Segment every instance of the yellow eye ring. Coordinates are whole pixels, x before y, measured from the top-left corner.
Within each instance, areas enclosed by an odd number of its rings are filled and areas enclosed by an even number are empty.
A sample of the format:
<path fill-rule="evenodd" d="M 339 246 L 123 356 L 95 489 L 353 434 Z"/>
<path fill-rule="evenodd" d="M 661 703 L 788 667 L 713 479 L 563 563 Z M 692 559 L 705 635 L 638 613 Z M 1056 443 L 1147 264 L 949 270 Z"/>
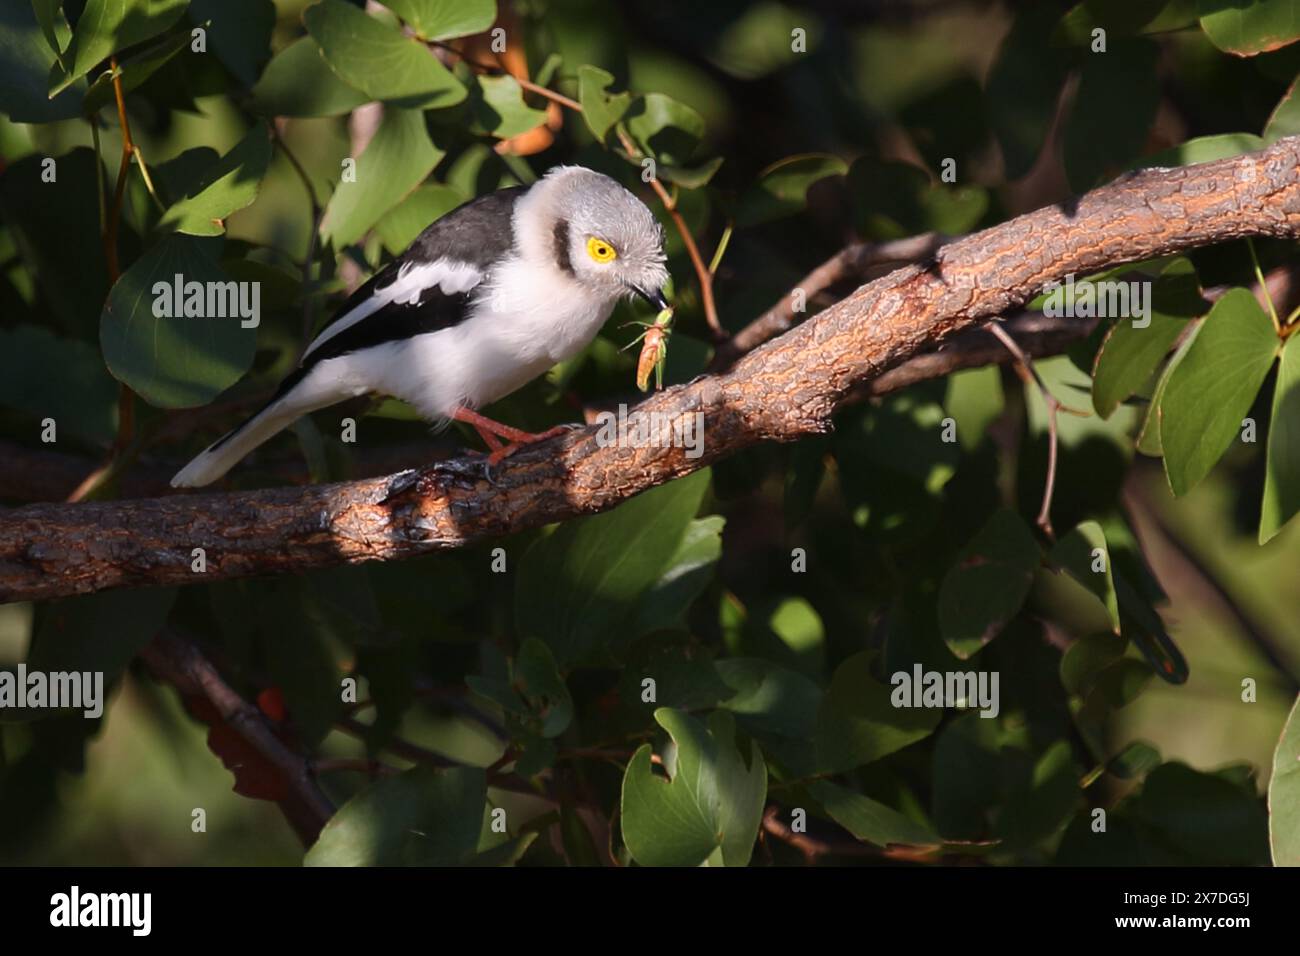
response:
<path fill-rule="evenodd" d="M 590 257 L 598 263 L 607 263 L 617 258 L 617 251 L 607 242 L 594 236 L 587 239 L 587 250 Z"/>

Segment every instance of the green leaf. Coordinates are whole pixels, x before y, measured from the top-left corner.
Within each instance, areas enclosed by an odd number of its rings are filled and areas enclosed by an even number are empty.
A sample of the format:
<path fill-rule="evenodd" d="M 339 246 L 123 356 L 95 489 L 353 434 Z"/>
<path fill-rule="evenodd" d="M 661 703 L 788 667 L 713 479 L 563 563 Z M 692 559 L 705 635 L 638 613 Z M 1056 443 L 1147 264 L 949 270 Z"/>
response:
<path fill-rule="evenodd" d="M 1105 609 L 1113 631 L 1118 633 L 1120 629 L 1119 605 L 1111 570 L 1111 561 L 1104 532 L 1096 521 L 1088 521 L 1080 524 L 1057 542 L 1050 551 L 1049 562 L 1067 573 L 1097 598 Z"/>
<path fill-rule="evenodd" d="M 1106 771 L 1124 780 L 1134 780 L 1140 778 L 1160 765 L 1162 760 L 1159 750 L 1145 741 L 1137 740 L 1127 745 L 1106 763 Z"/>
<path fill-rule="evenodd" d="M 895 706 L 892 699 L 898 689 L 879 682 L 870 674 L 873 652 L 861 652 L 846 659 L 836 671 L 818 712 L 815 740 L 818 770 L 823 773 L 839 773 L 870 763 L 928 736 L 938 724 L 943 712 L 943 708 Z"/>
<path fill-rule="evenodd" d="M 51 50 L 57 54 L 61 52 L 62 46 L 60 35 L 65 39 L 70 33 L 66 20 L 62 15 L 63 0 L 32 0 L 31 6 L 46 41 Z"/>
<path fill-rule="evenodd" d="M 988 819 L 1002 801 L 1005 782 L 1010 775 L 1007 764 L 1019 750 L 1022 742 L 1012 729 L 1004 728 L 1001 721 L 981 718 L 977 713 L 966 713 L 946 724 L 934 742 L 931 762 L 933 786 L 931 796 L 935 825 L 947 838 L 980 839 L 988 835 Z"/>
<path fill-rule="evenodd" d="M 189 0 L 189 18 L 196 26 L 205 24 L 208 48 L 245 87 L 251 86 L 257 81 L 260 68 L 270 57 L 270 42 L 276 19 L 276 9 L 272 0 Z"/>
<path fill-rule="evenodd" d="M 819 780 L 808 784 L 807 790 L 822 806 L 830 817 L 850 832 L 857 839 L 883 848 L 891 845 L 938 846 L 943 842 L 929 827 L 916 822 L 890 807 L 829 781 Z"/>
<path fill-rule="evenodd" d="M 671 165 L 664 163 L 659 164 L 656 170 L 656 174 L 659 179 L 674 183 L 688 190 L 697 189 L 707 184 L 713 177 L 724 162 L 723 157 L 715 157 L 692 168 Z"/>
<path fill-rule="evenodd" d="M 431 142 L 421 111 L 390 108 L 385 109 L 383 118 L 373 138 L 356 160 L 355 181 L 341 181 L 328 203 L 321 228 L 322 235 L 338 250 L 356 241 L 373 225 L 424 180 L 445 154 Z"/>
<path fill-rule="evenodd" d="M 160 220 L 159 227 L 198 236 L 214 236 L 224 233 L 226 218 L 234 212 L 251 204 L 256 198 L 271 159 L 271 145 L 267 127 L 258 122 L 243 139 L 212 168 L 207 171 L 196 186 L 183 198 L 170 207 Z"/>
<path fill-rule="evenodd" d="M 470 114 L 473 118 L 476 132 L 483 132 L 501 139 L 509 139 L 535 128 L 547 120 L 546 111 L 526 106 L 518 81 L 511 75 L 478 77 L 471 87 L 469 94 Z"/>
<path fill-rule="evenodd" d="M 721 556 L 722 546 L 721 535 L 726 520 L 720 516 L 709 516 L 691 521 L 659 577 L 644 594 L 633 617 L 621 630 L 623 640 L 634 639 L 658 630 L 683 628 L 685 615 L 690 606 L 712 579 L 714 568 Z"/>
<path fill-rule="evenodd" d="M 481 33 L 491 27 L 496 18 L 496 0 L 381 0 L 384 4 L 414 29 L 417 35 L 426 40 L 444 40 Z"/>
<path fill-rule="evenodd" d="M 729 19 L 710 57 L 715 64 L 734 77 L 748 81 L 759 79 L 795 62 L 818 47 L 823 31 L 820 19 L 805 9 L 798 9 L 770 0 L 742 5 L 738 16 Z M 794 49 L 793 32 L 796 28 L 803 31 L 803 50 Z"/>
<path fill-rule="evenodd" d="M 980 444 L 988 429 L 1001 415 L 1005 406 L 1005 398 L 998 367 L 992 366 L 963 370 L 947 376 L 947 387 L 943 406 L 955 421 L 958 440 L 963 450 L 972 451 Z"/>
<path fill-rule="evenodd" d="M 1094 28 L 1103 28 L 1109 35 L 1124 36 L 1161 29 L 1170 29 L 1194 22 L 1194 16 L 1188 16 L 1185 23 L 1168 24 L 1162 10 L 1178 5 L 1167 0 L 1083 0 L 1062 18 L 1058 34 L 1064 41 L 1078 45 L 1090 45 Z"/>
<path fill-rule="evenodd" d="M 342 806 L 325 826 L 302 862 L 308 866 L 389 866 L 417 862 L 422 865 L 452 865 L 468 861 L 477 850 L 486 800 L 486 776 L 479 768 L 455 768 L 444 770 L 418 767 L 373 783 Z"/>
<path fill-rule="evenodd" d="M 541 736 L 551 738 L 557 736 L 567 728 L 573 717 L 573 703 L 550 649 L 541 641 L 530 638 L 521 644 L 513 665 L 514 685 L 529 712 L 539 720 Z"/>
<path fill-rule="evenodd" d="M 716 674 L 733 693 L 719 702 L 719 706 L 733 713 L 744 730 L 765 740 L 776 737 L 807 741 L 813 739 L 817 726 L 817 716 L 823 695 L 821 688 L 806 676 L 761 658 L 729 658 L 715 662 Z"/>
<path fill-rule="evenodd" d="M 986 88 L 987 110 L 1004 158 L 1007 180 L 1019 179 L 1030 171 L 1040 152 L 1056 112 L 1060 89 L 1066 77 L 1067 63 L 1060 50 L 1052 48 L 1048 39 L 1057 22 L 1059 12 L 1050 5 L 1032 4 L 1018 14 L 1010 32 L 1003 41 L 989 74 Z"/>
<path fill-rule="evenodd" d="M 625 843 L 636 861 L 644 866 L 748 865 L 758 830 L 767 790 L 767 770 L 757 745 L 752 743 L 747 763 L 734 742 L 734 718 L 722 710 L 710 716 L 707 726 L 685 712 L 660 707 L 653 716 L 676 743 L 675 759 L 667 759 L 670 780 L 657 775 L 652 770 L 650 743 L 638 748 L 629 763 L 623 779 L 620 822 Z"/>
<path fill-rule="evenodd" d="M 536 542 L 522 558 L 515 595 L 516 617 L 525 633 L 540 638 L 550 646 L 561 666 L 573 665 L 602 643 L 618 637 L 623 624 L 638 613 L 641 603 L 670 565 L 709 485 L 707 469 L 644 493 L 608 512 L 564 524 L 552 534 Z"/>
<path fill-rule="evenodd" d="M 811 604 L 803 597 L 789 597 L 784 599 L 774 608 L 765 625 L 801 663 L 800 669 L 810 673 L 821 674 L 825 648 L 825 633 L 821 618 Z"/>
<path fill-rule="evenodd" d="M 598 67 L 583 65 L 578 70 L 579 98 L 584 120 L 597 141 L 603 144 L 610 130 L 623 118 L 631 103 L 631 93 L 610 94 L 607 89 L 614 81 L 614 76 Z"/>
<path fill-rule="evenodd" d="M 994 831 L 1008 846 L 1027 847 L 1063 829 L 1081 801 L 1081 794 L 1079 785 L 1080 771 L 1072 759 L 1070 745 L 1066 740 L 1058 740 L 1049 746 L 1035 762 L 1025 778 L 1012 787 L 995 815 Z"/>
<path fill-rule="evenodd" d="M 1221 50 L 1240 56 L 1251 56 L 1279 49 L 1300 39 L 1300 10 L 1292 0 L 1254 0 L 1246 4 L 1239 0 L 1197 0 L 1201 28 L 1213 44 Z"/>
<path fill-rule="evenodd" d="M 63 62 L 69 66 L 67 73 L 57 68 L 50 73 L 49 95 L 53 96 L 72 85 L 75 81 L 113 53 L 158 35 L 174 24 L 185 12 L 189 0 L 87 0 L 84 12 L 78 20 L 69 45 L 63 54 Z"/>
<path fill-rule="evenodd" d="M 5 6 L 3 27 L 0 31 L 0 112 L 14 122 L 44 123 L 80 116 L 81 92 L 77 89 L 68 89 L 51 99 L 48 93 L 49 78 L 56 67 L 56 54 L 44 37 L 31 3 L 16 1 Z M 67 28 L 60 15 L 56 21 L 60 31 L 66 34 Z"/>
<path fill-rule="evenodd" d="M 190 46 L 191 38 L 189 32 L 181 31 L 164 37 L 156 43 L 120 62 L 118 66 L 120 81 L 124 94 L 135 90 L 176 55 Z M 93 114 L 114 101 L 113 71 L 109 70 L 98 75 L 86 92 L 82 110 L 85 115 Z"/>
<path fill-rule="evenodd" d="M 1077 194 L 1086 191 L 1101 179 L 1122 168 L 1141 152 L 1154 119 L 1160 92 L 1155 64 L 1159 48 L 1151 39 L 1113 40 L 1106 53 L 1086 53 L 1079 86 L 1066 126 L 1064 137 L 1065 165 L 1070 186 Z"/>
<path fill-rule="evenodd" d="M 1136 441 L 1136 449 L 1145 455 L 1158 456 L 1162 453 L 1160 442 L 1159 419 L 1159 407 L 1170 379 L 1177 366 L 1187 354 L 1197 336 L 1203 327 L 1203 323 L 1194 323 L 1185 337 L 1166 364 L 1157 381 L 1156 387 L 1148 404 L 1146 415 Z"/>
<path fill-rule="evenodd" d="M 93 336 L 93 321 L 101 309 L 110 287 L 100 230 L 96 181 L 104 168 L 90 148 L 78 148 L 57 159 L 57 182 L 42 182 L 44 157 L 33 154 L 10 164 L 0 179 L 0 218 L 13 233 L 54 321 L 66 332 Z"/>
<path fill-rule="evenodd" d="M 719 675 L 712 653 L 691 643 L 664 643 L 657 641 L 645 641 L 632 648 L 624 663 L 616 693 L 625 711 L 639 722 L 644 720 L 647 690 L 643 683 L 647 678 L 654 681 L 654 704 L 691 710 L 703 710 L 713 707 L 734 693 Z"/>
<path fill-rule="evenodd" d="M 397 29 L 367 14 L 342 0 L 322 0 L 303 12 L 303 19 L 309 33 L 319 46 L 327 63 L 349 85 L 394 106 L 415 109 L 442 108 L 461 102 L 466 96 L 466 89 L 418 40 L 405 36 Z"/>
<path fill-rule="evenodd" d="M 0 406 L 24 412 L 38 420 L 53 418 L 59 438 L 70 435 L 107 445 L 116 435 L 116 398 L 118 387 L 106 370 L 98 349 L 93 344 L 77 339 L 59 338 L 46 328 L 26 324 L 0 330 Z"/>
<path fill-rule="evenodd" d="M 1282 351 L 1273 399 L 1272 415 L 1268 429 L 1266 470 L 1259 535 L 1261 545 L 1270 541 L 1300 509 L 1300 346 L 1295 343 L 1300 340 L 1294 333 L 1287 339 Z"/>
<path fill-rule="evenodd" d="M 110 291 L 100 318 L 100 344 L 111 374 L 156 407 L 183 408 L 206 404 L 235 382 L 250 368 L 256 346 L 256 329 L 241 327 L 241 317 L 156 316 L 154 310 L 156 296 L 171 300 L 173 294 L 154 287 L 160 283 L 171 289 L 178 274 L 187 287 L 190 283 L 224 283 L 229 280 L 217 264 L 214 240 L 172 234 L 158 243 L 125 271 Z"/>
<path fill-rule="evenodd" d="M 263 116 L 313 117 L 342 115 L 369 101 L 371 97 L 344 82 L 326 63 L 316 42 L 309 37 L 301 37 L 273 57 L 252 90 L 252 108 Z"/>
<path fill-rule="evenodd" d="M 1300 697 L 1297 697 L 1286 722 L 1274 754 L 1272 773 L 1268 790 L 1269 827 L 1272 861 L 1275 866 L 1300 866 Z"/>
<path fill-rule="evenodd" d="M 432 223 L 464 202 L 464 197 L 452 187 L 438 183 L 427 183 L 422 185 L 375 223 L 374 229 L 386 249 L 394 255 L 401 253 Z"/>
<path fill-rule="evenodd" d="M 735 217 L 736 227 L 751 226 L 792 215 L 803 210 L 809 188 L 815 183 L 832 176 L 844 175 L 848 170 L 848 165 L 842 158 L 829 154 L 804 154 L 785 158 L 769 166 L 760 173 L 757 181 L 739 199 Z"/>
<path fill-rule="evenodd" d="M 945 575 L 940 590 L 938 608 L 939 622 L 945 643 L 962 660 L 969 658 L 996 636 L 1019 611 L 1027 596 L 1041 558 L 1039 546 L 1023 520 L 1013 512 L 1001 510 L 995 513 L 964 549 L 956 564 Z"/>
<path fill-rule="evenodd" d="M 1259 864 L 1268 860 L 1268 823 L 1264 809 L 1252 783 L 1240 786 L 1217 774 L 1199 772 L 1181 763 L 1173 762 L 1161 765 L 1147 776 L 1141 794 L 1126 808 L 1129 816 L 1160 836 L 1165 842 L 1192 861 L 1224 866 Z"/>
<path fill-rule="evenodd" d="M 635 144 L 644 152 L 654 157 L 657 162 L 671 166 L 683 166 L 689 163 L 705 132 L 704 118 L 692 108 L 661 93 L 654 92 L 636 98 L 630 106 L 626 115 L 627 129 Z"/>
<path fill-rule="evenodd" d="M 27 663 L 30 669 L 48 672 L 82 671 L 103 672 L 105 683 L 112 681 L 155 636 L 166 620 L 176 597 L 176 589 L 147 589 L 108 591 L 57 600 L 43 605 Z M 104 622 L 113 622 L 113 627 L 105 629 Z"/>
<path fill-rule="evenodd" d="M 1094 360 L 1093 375 L 1093 406 L 1102 418 L 1109 418 L 1122 403 L 1144 387 L 1186 328 L 1185 317 L 1163 311 L 1160 290 L 1168 275 L 1169 280 L 1165 287 L 1171 291 L 1176 289 L 1181 277 L 1188 275 L 1195 281 L 1195 273 L 1190 261 L 1180 258 L 1169 265 L 1153 287 L 1149 322 L 1139 325 L 1133 320 L 1120 318 L 1106 334 Z"/>
<path fill-rule="evenodd" d="M 536 830 L 494 843 L 482 842 L 476 855 L 467 860 L 464 865 L 472 867 L 502 867 L 515 865 L 540 834 Z M 413 857 L 407 859 L 412 865 L 431 866 L 441 865 L 441 856 L 435 847 L 434 853 L 427 855 L 422 854 L 418 845 Z"/>
<path fill-rule="evenodd" d="M 1246 133 L 1229 133 L 1194 138 L 1174 147 L 1143 157 L 1134 168 L 1175 167 L 1204 163 L 1261 150 L 1268 144 L 1258 135 Z"/>
<path fill-rule="evenodd" d="M 984 214 L 988 206 L 988 194 L 984 189 L 973 186 L 956 187 L 934 182 L 926 171 L 909 163 L 880 161 L 864 156 L 854 162 L 848 173 L 849 186 L 853 204 L 855 228 L 864 236 L 880 239 L 900 238 L 929 230 L 945 234 L 959 234 L 969 231 Z"/>
<path fill-rule="evenodd" d="M 1248 290 L 1235 287 L 1216 302 L 1189 350 L 1173 371 L 1159 404 L 1159 424 L 1166 474 L 1175 495 L 1183 495 L 1205 477 L 1233 441 L 1278 353 L 1279 341 L 1271 320 Z"/>
<path fill-rule="evenodd" d="M 1115 572 L 1114 579 L 1119 605 L 1123 632 L 1139 649 L 1154 672 L 1160 675 L 1163 680 L 1173 684 L 1184 684 L 1189 676 L 1189 668 L 1185 658 L 1169 634 L 1159 613 L 1153 605 L 1153 599 L 1130 584 L 1123 574 Z"/>
<path fill-rule="evenodd" d="M 1272 143 L 1285 136 L 1300 134 L 1300 96 L 1296 93 L 1300 86 L 1300 81 L 1293 82 L 1270 116 L 1263 132 L 1264 143 Z"/>
<path fill-rule="evenodd" d="M 1092 688 L 1103 671 L 1124 656 L 1126 641 L 1114 634 L 1096 633 L 1072 642 L 1061 657 L 1059 668 L 1061 684 L 1069 695 L 1083 696 Z"/>

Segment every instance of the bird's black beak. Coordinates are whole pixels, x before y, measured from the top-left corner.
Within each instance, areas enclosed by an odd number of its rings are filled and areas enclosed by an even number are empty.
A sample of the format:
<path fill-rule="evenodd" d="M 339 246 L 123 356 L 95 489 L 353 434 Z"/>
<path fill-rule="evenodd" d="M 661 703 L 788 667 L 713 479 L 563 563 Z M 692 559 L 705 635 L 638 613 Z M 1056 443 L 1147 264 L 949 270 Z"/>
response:
<path fill-rule="evenodd" d="M 661 288 L 650 292 L 649 292 L 639 286 L 633 286 L 633 290 L 650 304 L 658 311 L 662 311 L 669 308 L 669 304 Z"/>

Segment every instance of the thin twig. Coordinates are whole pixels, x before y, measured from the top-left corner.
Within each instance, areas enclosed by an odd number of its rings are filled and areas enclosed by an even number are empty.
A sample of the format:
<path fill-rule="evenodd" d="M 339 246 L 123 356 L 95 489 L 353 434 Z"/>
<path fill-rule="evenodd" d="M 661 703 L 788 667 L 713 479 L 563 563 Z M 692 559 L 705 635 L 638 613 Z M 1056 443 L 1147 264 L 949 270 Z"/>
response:
<path fill-rule="evenodd" d="M 707 370 L 711 372 L 720 372 L 730 367 L 741 356 L 793 327 L 798 318 L 807 314 L 807 305 L 817 296 L 842 282 L 853 280 L 858 284 L 867 279 L 869 271 L 882 265 L 898 265 L 923 259 L 953 239 L 932 232 L 878 243 L 857 242 L 850 244 L 807 274 L 773 306 L 719 346 Z"/>
<path fill-rule="evenodd" d="M 301 267 L 303 295 L 303 307 L 300 346 L 304 352 L 308 346 L 313 326 L 312 302 L 314 297 L 307 293 L 315 258 L 318 236 L 324 212 L 308 173 L 286 143 L 278 128 L 272 125 L 272 134 L 275 141 L 297 174 L 307 193 L 311 207 L 311 226 L 307 248 Z"/>
<path fill-rule="evenodd" d="M 329 758 L 312 761 L 310 765 L 310 769 L 314 775 L 318 776 L 325 773 L 336 772 L 359 772 L 374 776 L 390 776 L 400 773 L 399 769 L 377 760 L 361 758 Z"/>
<path fill-rule="evenodd" d="M 115 57 L 110 57 L 114 95 L 123 139 L 122 154 L 112 203 L 104 222 L 102 239 L 110 289 L 121 275 L 117 251 L 117 235 L 124 197 L 127 175 L 132 157 L 137 151 L 132 139 L 120 74 Z M 82 501 L 101 487 L 112 477 L 134 436 L 134 394 L 127 385 L 120 383 L 118 393 L 118 427 L 108 461 L 91 473 L 68 498 L 69 503 Z M 96 130 L 95 139 L 97 145 L 98 137 Z M 149 192 L 154 193 L 150 183 Z"/>
<path fill-rule="evenodd" d="M 1255 248 L 1253 240 L 1247 237 L 1246 242 L 1252 263 L 1258 286 L 1263 292 L 1266 304 L 1276 331 L 1281 333 L 1282 327 L 1278 314 L 1262 270 Z"/>
<path fill-rule="evenodd" d="M 938 861 L 942 846 L 916 846 L 897 844 L 880 847 L 857 841 L 832 841 L 816 837 L 806 833 L 797 833 L 781 819 L 779 809 L 775 804 L 767 806 L 762 819 L 761 831 L 801 851 L 809 865 L 824 856 L 874 857 L 921 863 Z"/>
<path fill-rule="evenodd" d="M 139 168 L 148 193 L 153 200 L 160 213 L 166 213 L 166 207 L 158 195 L 149 172 L 140 147 L 136 144 L 131 151 Z"/>
<path fill-rule="evenodd" d="M 718 319 L 712 284 L 713 277 L 684 219 L 677 208 L 677 201 L 667 190 L 656 176 L 651 176 L 649 182 L 680 234 L 697 276 L 701 291 L 701 298 L 706 322 L 717 340 L 724 340 L 727 336 Z M 620 124 L 616 129 L 616 134 L 624 150 L 633 161 L 638 161 L 643 155 Z"/>
<path fill-rule="evenodd" d="M 1036 523 L 1049 540 L 1056 540 L 1050 517 L 1050 512 L 1054 491 L 1058 454 L 1058 412 L 1064 407 L 1046 385 L 1016 342 L 1002 327 L 999 321 L 995 320 L 986 324 L 985 328 L 996 337 L 1013 357 L 1017 373 L 1025 383 L 1036 386 L 1046 406 L 1048 430 L 1048 459 L 1042 501 Z"/>

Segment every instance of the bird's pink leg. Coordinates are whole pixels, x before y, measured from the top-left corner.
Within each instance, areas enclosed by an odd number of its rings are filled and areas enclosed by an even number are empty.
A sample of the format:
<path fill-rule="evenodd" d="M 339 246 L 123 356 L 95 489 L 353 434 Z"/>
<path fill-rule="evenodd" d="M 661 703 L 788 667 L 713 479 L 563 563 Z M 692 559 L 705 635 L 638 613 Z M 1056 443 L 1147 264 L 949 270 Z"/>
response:
<path fill-rule="evenodd" d="M 473 426 L 491 450 L 488 460 L 489 465 L 495 465 L 524 445 L 540 442 L 568 432 L 568 426 L 558 426 L 541 433 L 531 433 L 505 425 L 462 407 L 453 412 L 451 418 Z M 503 446 L 496 436 L 506 439 L 509 443 Z"/>

